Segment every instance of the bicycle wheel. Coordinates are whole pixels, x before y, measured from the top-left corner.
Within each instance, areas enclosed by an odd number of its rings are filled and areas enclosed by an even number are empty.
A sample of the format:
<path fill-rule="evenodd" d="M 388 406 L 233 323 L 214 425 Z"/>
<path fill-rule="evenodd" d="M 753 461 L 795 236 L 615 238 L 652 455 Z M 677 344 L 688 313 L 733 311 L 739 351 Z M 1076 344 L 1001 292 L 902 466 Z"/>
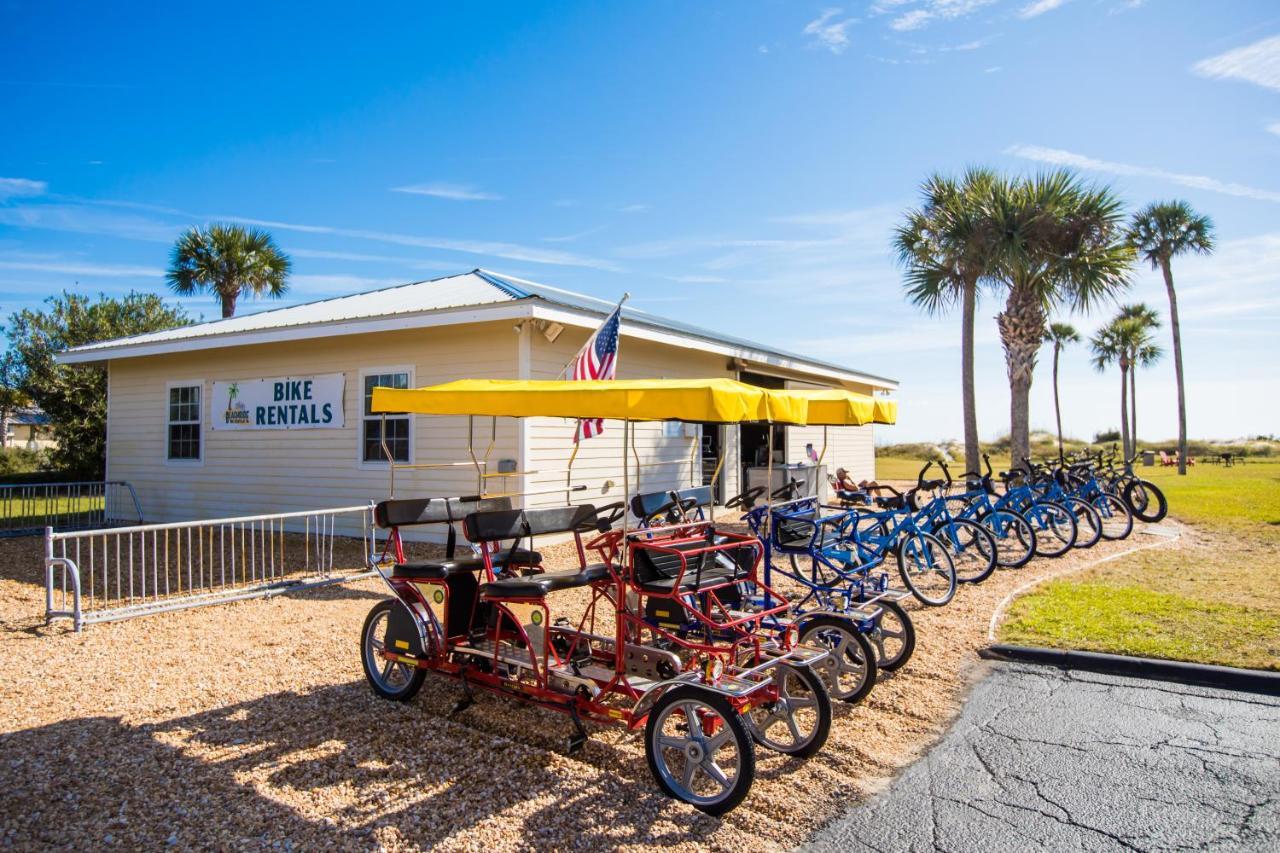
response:
<path fill-rule="evenodd" d="M 876 651 L 879 670 L 893 671 L 902 667 L 911 657 L 915 649 L 916 641 L 914 625 L 907 611 L 897 601 L 881 600 L 875 603 L 883 610 L 868 638 Z"/>
<path fill-rule="evenodd" d="M 1134 517 L 1146 523 L 1157 523 L 1166 517 L 1168 509 L 1167 501 L 1162 491 L 1151 482 L 1139 479 L 1133 479 L 1125 487 L 1123 494 L 1124 501 L 1131 511 Z"/>
<path fill-rule="evenodd" d="M 1035 531 L 1027 519 L 1019 514 L 1004 510 L 996 510 L 981 517 L 979 522 L 993 534 L 996 544 L 996 562 L 999 567 L 1015 569 L 1025 566 L 1034 556 L 1037 545 L 1037 539 Z"/>
<path fill-rule="evenodd" d="M 1024 514 L 1036 531 L 1036 555 L 1053 558 L 1062 556 L 1069 551 L 1074 544 L 1078 534 L 1077 525 L 1073 514 L 1060 504 L 1048 500 L 1030 505 Z"/>
<path fill-rule="evenodd" d="M 943 606 L 953 598 L 957 587 L 956 569 L 946 546 L 936 537 L 927 533 L 915 533 L 901 541 L 897 550 L 897 560 L 901 577 L 906 586 L 921 603 L 930 606 Z"/>
<path fill-rule="evenodd" d="M 954 519 L 940 523 L 930 532 L 941 540 L 947 548 L 955 566 L 958 583 L 980 583 L 988 578 L 995 570 L 997 563 L 996 543 L 993 534 L 979 523 L 968 519 Z"/>
<path fill-rule="evenodd" d="M 832 682 L 827 684 L 828 693 L 833 698 L 853 704 L 861 702 L 873 688 L 877 680 L 878 669 L 876 651 L 869 640 L 846 619 L 833 615 L 822 615 L 806 621 L 802 627 L 799 639 L 802 644 L 816 645 L 829 649 L 835 657 L 835 669 L 831 674 Z"/>
<path fill-rule="evenodd" d="M 1102 532 L 1102 523 L 1098 512 L 1092 505 L 1082 499 L 1074 497 L 1065 497 L 1062 502 L 1075 517 L 1077 524 L 1078 534 L 1075 544 L 1076 548 L 1091 548 L 1100 540 Z"/>
<path fill-rule="evenodd" d="M 1102 538 L 1109 540 L 1121 540 L 1127 538 L 1133 530 L 1133 516 L 1128 507 L 1122 499 L 1112 494 L 1101 494 L 1094 498 L 1091 503 L 1099 514 L 1102 524 Z"/>

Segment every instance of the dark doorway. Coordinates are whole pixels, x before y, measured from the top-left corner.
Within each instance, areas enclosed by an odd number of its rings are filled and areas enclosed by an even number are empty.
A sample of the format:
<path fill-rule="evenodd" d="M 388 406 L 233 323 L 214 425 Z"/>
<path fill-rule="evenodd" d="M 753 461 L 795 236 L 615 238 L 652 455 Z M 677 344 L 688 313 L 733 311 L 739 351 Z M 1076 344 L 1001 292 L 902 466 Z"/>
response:
<path fill-rule="evenodd" d="M 760 469 L 770 467 L 768 456 L 769 424 L 742 424 L 740 428 L 740 483 L 743 490 L 747 488 L 751 479 L 748 472 L 753 468 Z M 785 380 L 778 377 L 744 371 L 740 373 L 740 381 L 759 387 L 773 389 L 785 389 Z M 785 427 L 773 425 L 773 465 L 785 461 Z"/>

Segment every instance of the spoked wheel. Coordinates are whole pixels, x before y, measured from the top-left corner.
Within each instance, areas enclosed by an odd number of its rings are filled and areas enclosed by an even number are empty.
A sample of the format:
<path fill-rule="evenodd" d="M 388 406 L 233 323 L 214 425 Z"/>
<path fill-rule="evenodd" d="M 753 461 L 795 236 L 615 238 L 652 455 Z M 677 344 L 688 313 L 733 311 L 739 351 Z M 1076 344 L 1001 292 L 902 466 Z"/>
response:
<path fill-rule="evenodd" d="M 1165 496 L 1161 490 L 1151 482 L 1139 479 L 1132 479 L 1124 486 L 1123 499 L 1135 518 L 1146 523 L 1157 523 L 1167 516 L 1168 505 Z"/>
<path fill-rule="evenodd" d="M 1082 499 L 1074 497 L 1067 497 L 1061 502 L 1072 514 L 1075 518 L 1077 526 L 1076 548 L 1091 548 L 1100 540 L 1102 533 L 1102 523 L 1098 511 L 1090 504 Z"/>
<path fill-rule="evenodd" d="M 855 704 L 862 701 L 875 685 L 878 673 L 876 653 L 868 639 L 861 633 L 851 621 L 835 616 L 821 616 L 805 622 L 800 634 L 800 643 L 824 647 L 831 651 L 836 665 L 830 680 L 826 684 L 827 690 L 832 698 Z"/>
<path fill-rule="evenodd" d="M 380 655 L 387 645 L 387 637 L 393 609 L 405 606 L 395 599 L 387 599 L 375 605 L 366 618 L 362 632 L 361 657 L 365 675 L 375 693 L 384 698 L 399 701 L 409 701 L 421 688 L 427 675 L 425 671 L 400 662 L 387 660 Z"/>
<path fill-rule="evenodd" d="M 816 753 L 825 743 L 829 735 L 832 717 L 832 708 L 827 689 L 821 678 L 809 668 L 798 668 L 782 664 L 774 668 L 773 685 L 777 693 L 776 699 L 748 711 L 742 718 L 756 744 L 793 757 L 806 758 Z"/>
<path fill-rule="evenodd" d="M 1034 556 L 1037 545 L 1037 539 L 1035 531 L 1027 519 L 1019 514 L 1004 510 L 996 510 L 981 517 L 980 523 L 990 531 L 995 538 L 997 551 L 997 563 L 998 567 L 1016 569 L 1025 566 Z"/>
<path fill-rule="evenodd" d="M 1074 544 L 1078 534 L 1076 521 L 1072 513 L 1059 503 L 1048 501 L 1042 501 L 1030 505 L 1023 513 L 1035 529 L 1037 538 L 1036 555 L 1053 558 L 1060 557 L 1069 551 Z"/>
<path fill-rule="evenodd" d="M 746 724 L 727 699 L 709 690 L 693 685 L 674 687 L 661 696 L 649 713 L 645 736 L 646 754 L 651 771 L 665 793 L 711 815 L 721 815 L 736 807 L 746 797 L 754 778 L 755 764 L 754 746 Z"/>
<path fill-rule="evenodd" d="M 885 671 L 894 671 L 903 666 L 912 656 L 916 642 L 914 625 L 907 611 L 896 601 L 883 600 L 875 602 L 882 610 L 881 615 L 877 618 L 874 629 L 867 637 L 876 652 L 878 668 Z"/>
<path fill-rule="evenodd" d="M 941 523 L 931 531 L 947 547 L 955 567 L 958 583 L 980 583 L 988 578 L 996 568 L 997 553 L 995 539 L 989 530 L 977 522 L 967 519 L 953 519 Z"/>
<path fill-rule="evenodd" d="M 902 540 L 897 551 L 897 558 L 900 574 L 907 587 L 920 602 L 928 606 L 943 606 L 953 598 L 957 587 L 956 569 L 946 546 L 935 536 L 925 533 L 915 533 Z"/>
<path fill-rule="evenodd" d="M 1091 503 L 1100 516 L 1102 525 L 1102 538 L 1110 540 L 1119 540 L 1127 538 L 1133 530 L 1133 516 L 1128 507 L 1122 499 L 1112 494 L 1104 493 L 1094 498 Z"/>

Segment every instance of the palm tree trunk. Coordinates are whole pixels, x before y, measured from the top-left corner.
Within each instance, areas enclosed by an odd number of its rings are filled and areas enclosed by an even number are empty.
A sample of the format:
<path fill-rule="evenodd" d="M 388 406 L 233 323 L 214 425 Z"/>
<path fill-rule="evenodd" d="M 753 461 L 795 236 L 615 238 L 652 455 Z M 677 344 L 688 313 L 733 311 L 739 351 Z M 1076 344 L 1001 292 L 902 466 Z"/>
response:
<path fill-rule="evenodd" d="M 1127 408 L 1128 370 L 1122 363 L 1121 368 L 1121 433 L 1122 455 L 1127 459 L 1129 455 L 1129 424 Z"/>
<path fill-rule="evenodd" d="M 1169 258 L 1165 257 L 1160 262 L 1170 304 L 1170 323 L 1172 331 L 1177 393 L 1178 421 L 1179 425 L 1178 452 L 1178 475 L 1186 475 L 1187 436 L 1184 378 L 1179 321 L 1176 296 Z"/>
<path fill-rule="evenodd" d="M 220 294 L 223 319 L 233 317 L 235 313 L 238 293 L 234 292 L 224 292 Z"/>
<path fill-rule="evenodd" d="M 1016 286 L 1011 287 L 1004 311 L 996 319 L 1005 353 L 1010 389 L 1010 442 L 1011 468 L 1019 467 L 1029 455 L 1029 397 L 1037 355 L 1044 336 L 1044 310 L 1039 300 L 1025 288 Z"/>
<path fill-rule="evenodd" d="M 981 471 L 981 462 L 976 415 L 976 400 L 974 370 L 974 334 L 976 295 L 976 282 L 966 282 L 963 292 L 962 323 L 962 400 L 965 460 L 965 470 Z"/>
<path fill-rule="evenodd" d="M 1058 440 L 1059 458 L 1060 462 L 1064 460 L 1063 437 L 1060 407 L 1058 378 L 1059 358 L 1061 346 L 1055 343 L 1054 349 L 1053 368 L 1053 382 L 1055 413 Z"/>
<path fill-rule="evenodd" d="M 1136 394 L 1136 382 L 1137 366 L 1136 361 L 1131 367 L 1129 379 L 1130 387 L 1130 412 L 1131 426 L 1130 433 L 1132 445 L 1131 449 L 1130 456 L 1135 455 L 1138 451 L 1137 409 Z"/>

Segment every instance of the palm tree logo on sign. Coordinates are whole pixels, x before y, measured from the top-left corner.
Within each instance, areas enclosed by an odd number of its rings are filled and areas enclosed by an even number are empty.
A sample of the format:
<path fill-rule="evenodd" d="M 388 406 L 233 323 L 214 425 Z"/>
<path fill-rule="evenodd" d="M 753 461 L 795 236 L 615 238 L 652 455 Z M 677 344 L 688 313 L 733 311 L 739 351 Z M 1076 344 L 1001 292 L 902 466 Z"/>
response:
<path fill-rule="evenodd" d="M 239 398 L 239 390 L 238 383 L 232 382 L 228 388 L 228 399 L 224 417 L 226 424 L 250 425 L 250 418 L 248 410 L 244 403 Z"/>

